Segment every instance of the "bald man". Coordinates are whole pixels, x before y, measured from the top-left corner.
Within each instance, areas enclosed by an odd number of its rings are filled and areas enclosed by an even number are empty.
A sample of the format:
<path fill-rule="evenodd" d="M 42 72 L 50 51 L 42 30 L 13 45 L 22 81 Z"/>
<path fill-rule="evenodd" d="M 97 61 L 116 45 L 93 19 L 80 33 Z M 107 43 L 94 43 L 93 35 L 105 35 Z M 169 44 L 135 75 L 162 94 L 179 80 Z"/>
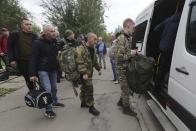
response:
<path fill-rule="evenodd" d="M 89 112 L 94 115 L 97 116 L 101 113 L 94 107 L 93 86 L 92 80 L 93 74 L 93 68 L 95 68 L 99 73 L 100 76 L 101 74 L 101 69 L 98 63 L 96 54 L 94 46 L 97 41 L 97 37 L 96 34 L 92 33 L 88 33 L 87 38 L 87 43 L 84 45 L 80 45 L 76 50 L 76 62 L 78 66 L 79 73 L 81 74 L 81 82 L 82 84 L 80 96 L 81 102 L 81 108 L 89 108 Z"/>

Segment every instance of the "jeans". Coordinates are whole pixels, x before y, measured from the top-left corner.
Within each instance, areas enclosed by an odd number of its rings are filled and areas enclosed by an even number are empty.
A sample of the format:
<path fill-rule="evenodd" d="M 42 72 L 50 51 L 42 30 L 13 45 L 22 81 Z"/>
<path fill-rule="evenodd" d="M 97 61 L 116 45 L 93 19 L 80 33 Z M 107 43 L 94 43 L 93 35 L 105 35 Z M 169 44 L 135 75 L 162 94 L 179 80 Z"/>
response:
<path fill-rule="evenodd" d="M 38 71 L 38 74 L 41 86 L 48 92 L 51 93 L 53 101 L 53 103 L 57 103 L 58 100 L 57 95 L 57 83 L 56 85 L 57 81 L 57 76 L 56 71 L 49 72 L 45 71 Z M 46 111 L 52 111 L 52 107 L 50 104 L 47 108 L 46 106 Z"/>
<path fill-rule="evenodd" d="M 112 68 L 114 79 L 114 80 L 118 80 L 118 78 L 116 68 L 116 63 L 114 58 L 110 58 L 110 60 Z"/>
<path fill-rule="evenodd" d="M 106 68 L 106 66 L 105 55 L 102 53 L 100 53 L 98 54 L 99 58 L 99 63 L 102 68 L 102 60 L 103 62 L 104 68 Z"/>

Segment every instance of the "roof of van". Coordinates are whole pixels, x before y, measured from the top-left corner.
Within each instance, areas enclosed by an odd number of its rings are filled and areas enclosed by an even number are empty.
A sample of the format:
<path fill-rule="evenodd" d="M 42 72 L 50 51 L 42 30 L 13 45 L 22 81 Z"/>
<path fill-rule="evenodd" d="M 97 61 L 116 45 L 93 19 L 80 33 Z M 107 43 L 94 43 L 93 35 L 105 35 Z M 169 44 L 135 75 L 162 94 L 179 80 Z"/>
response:
<path fill-rule="evenodd" d="M 136 25 L 137 25 L 149 19 L 151 15 L 154 8 L 154 7 L 156 0 L 153 2 L 148 6 L 140 13 L 139 14 L 136 18 Z"/>

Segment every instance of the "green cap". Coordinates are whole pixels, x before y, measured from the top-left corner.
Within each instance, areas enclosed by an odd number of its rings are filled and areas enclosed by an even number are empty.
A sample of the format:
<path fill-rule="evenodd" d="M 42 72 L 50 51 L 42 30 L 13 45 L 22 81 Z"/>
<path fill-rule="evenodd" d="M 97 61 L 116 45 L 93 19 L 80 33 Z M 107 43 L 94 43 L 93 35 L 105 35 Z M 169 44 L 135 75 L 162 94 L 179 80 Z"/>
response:
<path fill-rule="evenodd" d="M 74 34 L 72 30 L 68 29 L 65 31 L 65 33 L 64 37 L 66 38 L 73 34 Z"/>

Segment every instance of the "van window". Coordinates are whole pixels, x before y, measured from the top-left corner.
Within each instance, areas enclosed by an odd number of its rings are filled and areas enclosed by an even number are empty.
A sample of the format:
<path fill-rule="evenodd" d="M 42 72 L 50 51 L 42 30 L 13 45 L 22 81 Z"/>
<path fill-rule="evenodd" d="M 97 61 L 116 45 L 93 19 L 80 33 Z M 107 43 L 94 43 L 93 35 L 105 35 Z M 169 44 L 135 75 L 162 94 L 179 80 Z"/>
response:
<path fill-rule="evenodd" d="M 137 51 L 142 51 L 144 38 L 147 24 L 148 21 L 146 21 L 136 26 L 133 36 L 132 44 L 132 48 L 136 48 L 139 50 Z"/>
<path fill-rule="evenodd" d="M 188 30 L 187 35 L 187 42 L 186 47 L 188 51 L 189 52 L 194 55 L 196 55 L 196 4 L 194 4 L 191 9 L 190 13 L 188 29 L 187 32 Z"/>

